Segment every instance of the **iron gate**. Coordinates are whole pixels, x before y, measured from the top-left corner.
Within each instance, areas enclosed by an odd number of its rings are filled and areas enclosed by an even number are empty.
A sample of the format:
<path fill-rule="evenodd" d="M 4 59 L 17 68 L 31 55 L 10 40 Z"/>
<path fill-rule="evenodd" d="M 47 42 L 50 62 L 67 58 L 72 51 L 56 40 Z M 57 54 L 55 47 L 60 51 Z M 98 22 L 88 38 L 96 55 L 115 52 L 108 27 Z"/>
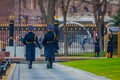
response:
<path fill-rule="evenodd" d="M 85 27 L 81 27 L 80 25 L 74 24 L 69 24 L 66 26 L 67 38 L 68 54 L 68 55 L 79 56 L 77 55 L 86 56 L 93 56 L 94 54 L 93 55 L 94 49 L 94 41 L 95 33 L 97 30 L 97 28 L 95 27 L 89 27 L 91 26 Z M 19 46 L 23 46 L 23 45 L 19 40 L 19 36 L 23 36 L 22 37 L 26 34 L 24 33 L 27 33 L 27 26 L 21 25 L 15 25 L 14 30 L 14 38 L 13 36 L 14 45 Z M 5 42 L 8 47 L 9 45 L 9 39 L 10 41 L 9 32 L 10 34 L 9 29 L 10 29 L 8 25 L 3 25 L 5 26 L 0 26 L 0 41 Z M 63 27 L 59 27 L 59 34 L 58 38 L 59 44 L 59 53 L 55 55 L 64 55 L 64 36 L 63 38 L 64 32 L 64 27 L 62 26 Z M 45 26 L 35 26 L 34 29 L 35 34 L 38 36 L 40 43 L 46 31 L 45 30 Z"/>

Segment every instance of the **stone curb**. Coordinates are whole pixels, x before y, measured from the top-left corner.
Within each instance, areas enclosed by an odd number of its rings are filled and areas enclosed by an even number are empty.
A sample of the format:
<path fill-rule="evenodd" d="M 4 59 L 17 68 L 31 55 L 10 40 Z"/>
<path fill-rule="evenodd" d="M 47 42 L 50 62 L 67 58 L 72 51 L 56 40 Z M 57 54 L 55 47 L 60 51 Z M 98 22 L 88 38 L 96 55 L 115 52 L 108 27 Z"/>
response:
<path fill-rule="evenodd" d="M 19 64 L 14 63 L 12 69 L 10 71 L 9 75 L 8 75 L 6 80 L 19 80 L 19 68 L 20 70 Z"/>
<path fill-rule="evenodd" d="M 13 80 L 13 78 L 16 66 L 16 63 L 14 63 L 12 69 L 10 71 L 9 75 L 8 75 L 6 80 Z"/>

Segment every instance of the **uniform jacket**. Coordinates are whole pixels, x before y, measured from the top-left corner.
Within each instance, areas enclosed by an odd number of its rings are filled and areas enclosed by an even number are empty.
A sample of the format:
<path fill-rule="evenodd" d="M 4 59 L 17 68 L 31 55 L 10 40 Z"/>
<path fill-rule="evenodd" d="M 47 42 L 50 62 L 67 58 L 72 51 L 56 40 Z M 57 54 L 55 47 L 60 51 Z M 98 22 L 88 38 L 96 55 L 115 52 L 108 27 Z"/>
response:
<path fill-rule="evenodd" d="M 109 53 L 113 53 L 113 42 L 112 44 L 113 40 L 113 35 L 111 34 L 109 34 L 109 38 L 107 51 Z"/>
<path fill-rule="evenodd" d="M 57 49 L 59 49 L 58 47 L 58 43 L 56 39 L 56 36 L 55 32 L 50 31 L 48 32 L 44 35 L 44 37 L 42 43 L 44 47 L 44 55 L 47 61 L 48 60 L 55 60 L 55 54 L 53 53 L 55 53 Z"/>
<path fill-rule="evenodd" d="M 100 52 L 99 40 L 99 39 L 98 35 L 95 39 L 95 52 Z"/>
<path fill-rule="evenodd" d="M 30 32 L 26 34 L 23 40 L 23 42 L 26 46 L 26 60 L 28 61 L 29 60 L 34 61 L 35 59 L 35 46 L 36 44 L 34 43 L 37 43 L 38 47 L 41 48 L 39 43 L 38 40 L 37 36 L 34 36 L 36 35 L 32 32 Z"/>

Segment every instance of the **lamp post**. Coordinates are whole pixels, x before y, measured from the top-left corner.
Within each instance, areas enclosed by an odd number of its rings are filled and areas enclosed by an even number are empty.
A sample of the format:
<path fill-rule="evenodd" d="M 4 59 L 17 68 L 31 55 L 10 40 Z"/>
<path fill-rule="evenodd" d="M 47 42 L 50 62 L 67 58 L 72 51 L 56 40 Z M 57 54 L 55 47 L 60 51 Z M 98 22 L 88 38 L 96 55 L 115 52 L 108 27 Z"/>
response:
<path fill-rule="evenodd" d="M 59 23 L 58 17 L 59 18 L 58 16 L 54 16 L 54 30 L 58 38 L 59 28 L 58 30 Z"/>
<path fill-rule="evenodd" d="M 59 25 L 58 16 L 54 16 L 54 32 L 56 33 L 57 43 L 57 49 L 59 48 L 58 39 L 59 35 L 59 31 L 58 27 Z M 56 53 L 58 53 L 58 51 L 56 49 Z"/>
<path fill-rule="evenodd" d="M 9 24 L 9 31 L 10 29 L 9 34 L 9 46 L 13 46 L 14 44 L 13 35 L 14 37 L 14 15 L 10 15 L 9 18 L 10 23 Z"/>

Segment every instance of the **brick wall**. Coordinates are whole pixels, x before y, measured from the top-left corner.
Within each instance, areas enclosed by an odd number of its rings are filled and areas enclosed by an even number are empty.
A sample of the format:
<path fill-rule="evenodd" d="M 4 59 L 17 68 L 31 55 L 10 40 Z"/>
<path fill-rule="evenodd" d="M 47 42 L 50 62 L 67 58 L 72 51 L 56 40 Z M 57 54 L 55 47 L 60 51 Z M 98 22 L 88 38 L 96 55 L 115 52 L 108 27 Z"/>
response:
<path fill-rule="evenodd" d="M 0 23 L 8 23 L 8 19 L 9 21 L 8 16 L 12 13 L 14 13 L 15 17 L 15 22 L 17 23 L 21 22 L 19 23 L 38 23 L 38 17 L 41 17 L 42 16 L 40 11 L 39 6 L 37 3 L 38 3 L 37 0 L 36 1 L 36 9 L 32 9 L 30 8 L 31 6 L 31 0 L 26 0 L 26 8 L 23 8 L 23 0 L 1 0 L 0 5 Z M 87 3 L 84 3 L 80 4 L 82 3 L 78 0 L 75 1 L 76 0 L 73 0 L 72 2 L 71 0 L 70 6 L 68 12 L 68 16 L 75 16 L 73 15 L 80 16 L 92 16 L 93 10 L 92 5 Z M 114 15 L 116 12 L 118 8 L 117 5 L 113 4 L 115 5 L 111 5 L 113 6 L 112 9 L 110 9 L 112 13 L 110 14 Z M 70 14 L 70 10 L 71 6 L 75 6 L 77 8 L 77 12 L 76 12 L 72 15 Z M 60 8 L 57 8 L 56 11 L 56 15 L 61 16 L 62 14 L 62 12 Z M 89 12 L 87 13 L 84 12 L 83 9 L 85 6 L 88 8 Z M 44 4 L 47 11 L 47 5 L 45 4 L 47 4 L 45 0 L 43 0 L 44 2 Z M 20 9 L 19 6 L 19 1 L 21 1 L 20 4 Z M 57 2 L 57 6 L 60 6 L 59 2 L 58 4 Z M 26 17 L 27 21 L 25 21 L 25 19 Z M 105 14 L 108 15 L 108 13 Z M 24 16 L 25 18 L 23 18 Z"/>
<path fill-rule="evenodd" d="M 13 0 L 0 0 L 0 23 L 8 23 L 8 17 L 11 13 L 12 11 L 12 6 L 13 8 L 12 4 L 13 6 Z"/>

